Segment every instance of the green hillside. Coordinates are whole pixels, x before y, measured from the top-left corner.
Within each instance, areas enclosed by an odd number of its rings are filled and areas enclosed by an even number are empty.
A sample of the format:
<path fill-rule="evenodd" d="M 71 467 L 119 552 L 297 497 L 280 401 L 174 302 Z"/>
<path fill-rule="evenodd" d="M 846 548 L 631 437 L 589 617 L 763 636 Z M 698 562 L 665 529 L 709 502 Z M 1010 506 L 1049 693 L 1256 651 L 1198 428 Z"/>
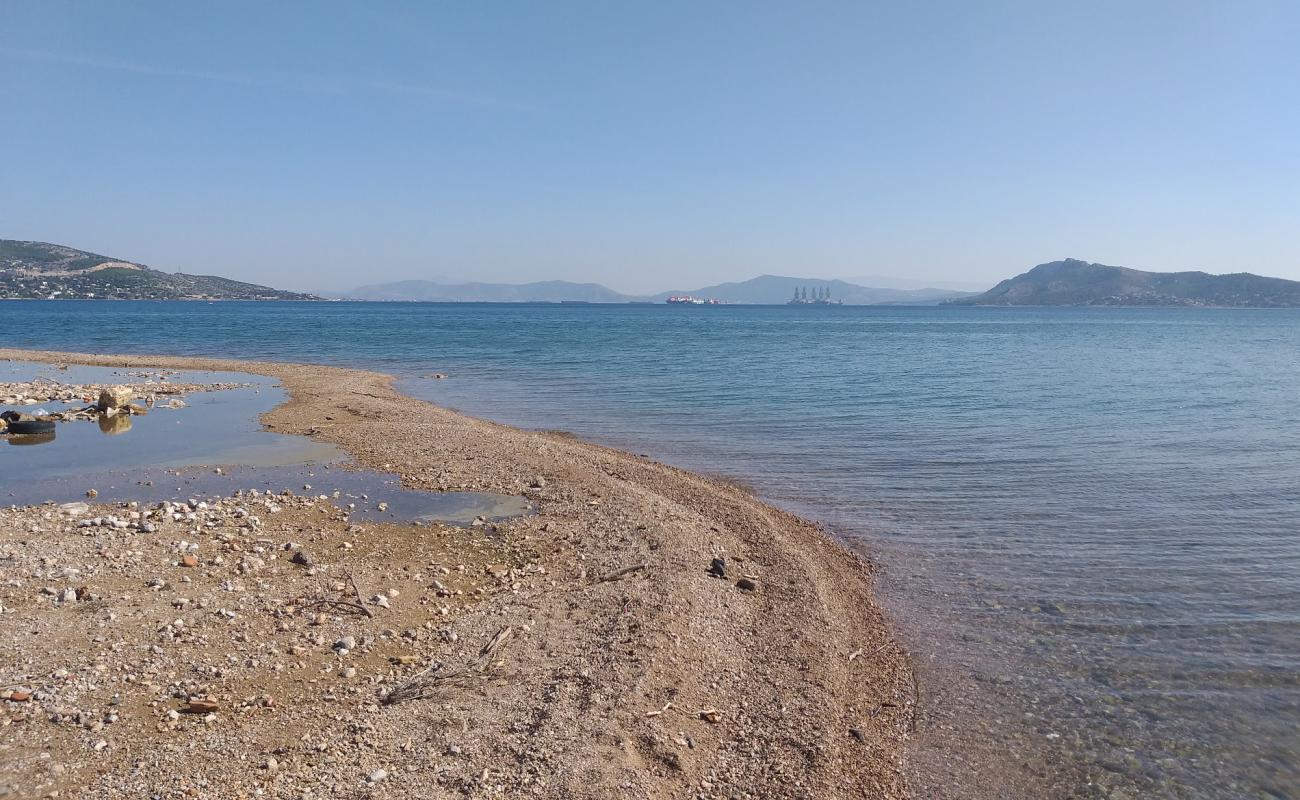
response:
<path fill-rule="evenodd" d="M 137 263 L 50 243 L 14 240 L 0 240 L 0 299 L 108 299 L 289 300 L 315 299 L 309 295 L 284 291 L 216 276 L 205 276 L 162 272 Z"/>

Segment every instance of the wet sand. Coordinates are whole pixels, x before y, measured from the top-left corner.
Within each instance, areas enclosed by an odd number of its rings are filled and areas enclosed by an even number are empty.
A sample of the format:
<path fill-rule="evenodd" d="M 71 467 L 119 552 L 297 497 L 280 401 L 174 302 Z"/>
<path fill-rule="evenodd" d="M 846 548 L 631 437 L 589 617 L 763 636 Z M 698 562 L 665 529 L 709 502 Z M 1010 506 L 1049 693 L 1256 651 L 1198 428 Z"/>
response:
<path fill-rule="evenodd" d="M 215 797 L 251 796 L 258 788 L 283 797 L 415 796 L 907 798 L 905 749 L 916 720 L 913 670 L 871 595 L 871 567 L 810 523 L 761 502 L 740 487 L 559 434 L 522 431 L 458 414 L 396 393 L 388 375 L 336 368 L 193 358 L 99 356 L 0 349 L 0 358 L 101 365 L 256 373 L 280 380 L 291 399 L 262 417 L 270 431 L 314 436 L 339 446 L 362 467 L 398 474 L 407 488 L 523 494 L 539 511 L 493 528 L 490 546 L 512 558 L 511 572 L 445 616 L 436 609 L 437 591 L 418 552 L 425 530 L 412 526 L 368 526 L 364 566 L 346 549 L 330 556 L 332 581 L 353 569 L 371 583 L 401 575 L 400 622 L 338 613 L 323 622 L 332 635 L 307 634 L 306 612 L 292 603 L 228 644 L 235 650 L 260 636 L 280 653 L 299 648 L 305 677 L 280 690 L 295 701 L 198 725 L 171 727 L 157 698 L 124 702 L 121 743 L 106 729 L 60 736 L 55 760 L 71 761 L 81 787 L 65 786 L 65 796 L 129 796 L 149 785 Z M 12 636 L 23 623 L 89 650 L 106 645 L 94 616 L 48 618 L 66 610 L 30 599 L 38 584 L 25 582 L 4 603 L 38 619 L 3 618 Z M 482 667 L 469 679 L 450 683 L 434 698 L 384 705 L 377 699 L 401 681 L 437 662 Z M 333 633 L 372 639 L 357 673 L 348 678 Z M 256 664 L 217 680 L 229 697 L 258 697 Z M 412 662 L 395 669 L 378 651 L 407 624 L 418 632 L 403 645 Z M 30 636 L 20 663 L 35 675 L 56 652 Z M 333 548 L 348 529 L 315 530 L 303 519 L 289 525 Z M 257 580 L 258 608 L 274 609 L 277 573 Z M 98 654 L 111 683 L 128 670 L 124 656 Z M 180 681 L 184 659 L 157 664 L 156 674 Z M 149 618 L 152 609 L 132 607 L 116 583 L 113 596 L 134 610 L 125 619 Z M 420 619 L 457 634 L 420 637 Z M 335 683 L 360 676 L 366 691 L 340 691 Z M 9 547 L 43 547 L 26 529 Z M 145 646 L 138 631 L 121 630 L 127 649 Z M 140 547 L 160 571 L 170 568 L 161 553 Z M 726 558 L 726 578 L 707 574 L 716 557 Z M 480 651 L 508 628 L 509 639 L 484 657 Z M 218 628 L 202 637 L 210 645 L 225 634 Z M 230 564 L 210 564 L 214 582 Z"/>

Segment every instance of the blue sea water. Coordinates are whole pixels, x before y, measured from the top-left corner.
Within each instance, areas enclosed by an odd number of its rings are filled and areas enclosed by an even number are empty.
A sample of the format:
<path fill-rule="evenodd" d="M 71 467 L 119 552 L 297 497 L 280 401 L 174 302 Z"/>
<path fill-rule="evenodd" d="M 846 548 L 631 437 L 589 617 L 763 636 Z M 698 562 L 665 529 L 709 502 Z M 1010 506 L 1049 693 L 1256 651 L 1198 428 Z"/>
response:
<path fill-rule="evenodd" d="M 1286 310 L 663 306 L 0 301 L 0 345 L 84 351 L 189 354 L 341 364 L 395 373 L 405 391 L 466 412 L 522 426 L 561 429 L 688 467 L 740 477 L 768 499 L 819 520 L 878 563 L 883 598 L 924 667 L 925 697 L 919 736 L 932 729 L 930 764 L 963 742 L 946 729 L 971 730 L 1066 797 L 1300 798 L 1300 312 Z"/>

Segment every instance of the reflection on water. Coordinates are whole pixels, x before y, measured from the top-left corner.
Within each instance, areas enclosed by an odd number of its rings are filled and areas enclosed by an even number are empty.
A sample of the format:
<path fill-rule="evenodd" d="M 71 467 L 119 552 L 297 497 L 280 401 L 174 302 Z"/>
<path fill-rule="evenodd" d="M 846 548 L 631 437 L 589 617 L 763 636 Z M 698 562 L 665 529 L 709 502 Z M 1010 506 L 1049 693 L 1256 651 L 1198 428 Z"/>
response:
<path fill-rule="evenodd" d="M 105 434 L 110 435 L 117 435 L 125 433 L 132 429 L 132 422 L 130 414 L 118 414 L 111 416 L 101 414 L 97 419 L 97 424 L 100 431 Z M 74 422 L 68 424 L 78 424 Z"/>
<path fill-rule="evenodd" d="M 44 444 L 55 442 L 57 430 L 52 432 L 40 434 L 11 434 L 4 437 L 7 444 L 17 446 L 24 446 Z"/>

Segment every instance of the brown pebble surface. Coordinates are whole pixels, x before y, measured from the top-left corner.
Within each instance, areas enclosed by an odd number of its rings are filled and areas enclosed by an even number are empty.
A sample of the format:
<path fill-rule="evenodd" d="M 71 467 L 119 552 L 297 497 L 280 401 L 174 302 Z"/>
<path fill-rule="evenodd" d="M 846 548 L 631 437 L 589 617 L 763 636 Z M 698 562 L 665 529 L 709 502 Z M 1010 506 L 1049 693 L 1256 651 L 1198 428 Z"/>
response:
<path fill-rule="evenodd" d="M 75 518 L 51 506 L 5 511 L 0 518 L 0 637 L 17 645 L 0 667 L 3 688 L 34 693 L 28 702 L 0 701 L 0 787 L 16 797 L 202 797 L 907 798 L 902 757 L 914 714 L 912 668 L 871 596 L 871 568 L 808 522 L 760 502 L 740 487 L 555 433 L 527 432 L 468 417 L 398 394 L 387 375 L 338 368 L 195 358 L 99 356 L 0 349 L 0 358 L 136 367 L 236 371 L 278 378 L 290 399 L 262 417 L 269 429 L 334 441 L 364 467 L 396 473 L 409 488 L 524 493 L 539 507 L 538 515 L 469 529 L 351 523 L 327 500 L 246 494 L 158 521 L 151 533 L 133 527 L 129 508 L 102 504 Z M 421 696 L 386 704 L 385 695 L 423 673 Z M 749 587 L 709 575 L 709 564 L 718 555 Z M 79 518 L 120 517 L 129 527 L 80 526 Z M 180 713 L 193 701 L 216 702 L 215 713 Z M 296 545 L 311 554 L 308 567 L 292 560 Z M 370 617 L 350 607 L 359 591 Z M 188 545 L 199 564 L 179 566 Z"/>

